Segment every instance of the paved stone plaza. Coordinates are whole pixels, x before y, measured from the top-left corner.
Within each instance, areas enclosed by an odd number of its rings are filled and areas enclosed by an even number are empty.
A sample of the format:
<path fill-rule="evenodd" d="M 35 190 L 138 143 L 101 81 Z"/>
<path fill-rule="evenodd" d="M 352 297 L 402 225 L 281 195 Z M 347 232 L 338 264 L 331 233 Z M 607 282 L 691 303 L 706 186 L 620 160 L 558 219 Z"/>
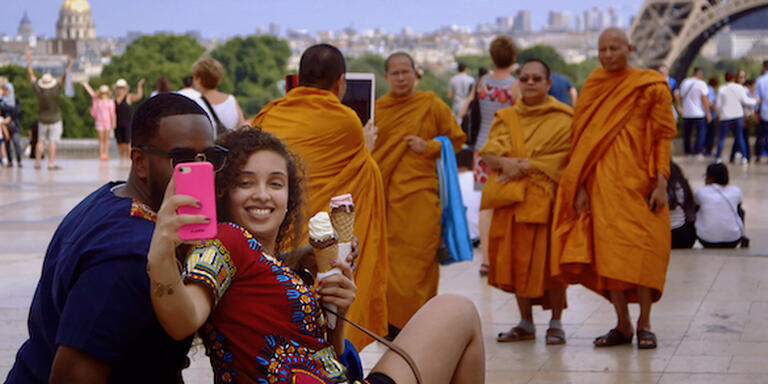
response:
<path fill-rule="evenodd" d="M 461 293 L 474 301 L 481 314 L 486 351 L 487 383 L 768 383 L 768 165 L 730 166 L 732 183 L 744 191 L 748 233 L 752 240 L 751 249 L 718 251 L 696 249 L 672 253 L 664 296 L 654 307 L 651 324 L 659 339 L 659 349 L 639 351 L 634 345 L 595 350 L 591 340 L 613 327 L 615 321 L 612 306 L 599 296 L 578 286 L 568 288 L 568 308 L 564 313 L 563 323 L 567 334 L 567 345 L 546 347 L 542 338 L 550 315 L 539 310 L 534 313 L 540 340 L 498 345 L 494 339 L 496 334 L 513 326 L 519 320 L 514 296 L 486 286 L 486 280 L 477 275 L 479 260 L 443 268 L 440 292 Z M 60 220 L 81 199 L 108 180 L 125 179 L 129 167 L 119 165 L 115 159 L 103 165 L 96 160 L 64 160 L 61 171 L 34 170 L 32 161 L 27 161 L 23 170 L 0 168 L 0 261 L 5 267 L 0 270 L 0 379 L 4 379 L 13 362 L 16 350 L 27 337 L 26 319 L 30 302 L 36 286 L 47 244 Z M 184 373 L 188 383 L 212 383 L 210 368 L 201 346 L 193 354 L 193 366 Z M 706 162 L 682 157 L 680 163 L 695 190 L 702 185 Z M 365 367 L 370 369 L 382 351 L 382 346 L 372 345 L 362 352 Z M 637 317 L 637 306 L 631 306 L 633 317 Z"/>

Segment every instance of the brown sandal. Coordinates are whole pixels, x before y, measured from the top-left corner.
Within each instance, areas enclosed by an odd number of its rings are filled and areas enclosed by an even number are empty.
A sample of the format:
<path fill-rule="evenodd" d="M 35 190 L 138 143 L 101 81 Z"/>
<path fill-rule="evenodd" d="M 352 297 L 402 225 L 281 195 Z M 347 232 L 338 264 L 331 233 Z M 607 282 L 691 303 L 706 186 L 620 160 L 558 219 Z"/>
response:
<path fill-rule="evenodd" d="M 501 343 L 522 341 L 535 339 L 535 331 L 530 333 L 520 327 L 514 327 L 507 332 L 498 333 L 496 341 Z"/>
<path fill-rule="evenodd" d="M 657 348 L 657 342 L 656 335 L 652 332 L 648 330 L 638 330 L 637 333 L 638 349 L 653 349 Z"/>
<path fill-rule="evenodd" d="M 606 334 L 597 337 L 592 343 L 597 347 L 607 347 L 625 344 L 632 344 L 633 335 L 625 336 L 622 332 L 617 329 L 612 329 Z"/>
<path fill-rule="evenodd" d="M 547 345 L 558 345 L 566 343 L 565 331 L 561 328 L 548 328 L 546 332 L 545 340 Z"/>

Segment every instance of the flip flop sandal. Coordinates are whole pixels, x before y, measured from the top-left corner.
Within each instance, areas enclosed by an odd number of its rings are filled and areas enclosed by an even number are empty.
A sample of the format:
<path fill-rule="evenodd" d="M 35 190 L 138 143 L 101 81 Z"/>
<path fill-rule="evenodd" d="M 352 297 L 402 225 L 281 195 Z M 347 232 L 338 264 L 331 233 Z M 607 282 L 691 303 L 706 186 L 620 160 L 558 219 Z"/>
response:
<path fill-rule="evenodd" d="M 596 338 L 593 342 L 596 347 L 607 347 L 625 344 L 631 344 L 634 335 L 626 336 L 617 329 L 612 329 L 606 334 L 600 336 Z"/>
<path fill-rule="evenodd" d="M 656 336 L 653 332 L 646 330 L 637 330 L 638 349 L 653 349 L 657 348 L 657 341 Z"/>
<path fill-rule="evenodd" d="M 566 343 L 565 331 L 561 328 L 548 328 L 546 332 L 545 340 L 547 345 L 557 345 Z"/>
<path fill-rule="evenodd" d="M 481 264 L 481 266 L 479 270 L 479 275 L 482 277 L 484 277 L 488 275 L 489 264 Z"/>
<path fill-rule="evenodd" d="M 497 336 L 496 341 L 501 343 L 522 341 L 535 339 L 535 332 L 528 332 L 520 327 L 513 327 L 510 331 L 506 332 L 499 333 Z"/>

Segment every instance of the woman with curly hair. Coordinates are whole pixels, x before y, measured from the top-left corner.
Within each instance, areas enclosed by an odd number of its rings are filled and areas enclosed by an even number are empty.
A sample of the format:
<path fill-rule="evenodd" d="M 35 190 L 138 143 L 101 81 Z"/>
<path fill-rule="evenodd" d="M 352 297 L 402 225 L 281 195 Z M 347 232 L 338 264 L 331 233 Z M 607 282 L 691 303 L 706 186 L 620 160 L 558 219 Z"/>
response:
<path fill-rule="evenodd" d="M 245 127 L 219 137 L 218 144 L 229 149 L 232 157 L 216 177 L 219 218 L 228 222 L 219 224 L 217 239 L 189 244 L 179 270 L 176 252 L 179 245 L 178 228 L 184 224 L 203 223 L 211 219 L 198 215 L 177 215 L 176 211 L 179 206 L 198 204 L 193 197 L 174 194 L 174 182 L 170 182 L 160 209 L 148 257 L 148 272 L 152 288 L 152 301 L 159 321 L 172 338 L 183 339 L 199 330 L 214 370 L 215 382 L 268 383 L 349 383 L 351 370 L 339 361 L 351 361 L 343 355 L 350 352 L 351 344 L 344 342 L 344 324 L 340 321 L 332 331 L 328 328 L 321 308 L 331 304 L 337 306 L 337 313 L 344 316 L 353 302 L 356 290 L 350 265 L 341 261 L 334 264 L 343 272 L 323 279 L 315 292 L 309 279 L 288 264 L 279 252 L 296 247 L 298 225 L 302 220 L 302 179 L 299 163 L 282 142 L 268 133 Z M 395 341 L 396 345 L 410 355 L 426 383 L 484 382 L 484 357 L 479 318 L 473 304 L 468 299 L 446 295 L 435 298 L 414 316 Z M 416 377 L 407 362 L 393 352 L 386 352 L 363 383 L 416 383 Z"/>

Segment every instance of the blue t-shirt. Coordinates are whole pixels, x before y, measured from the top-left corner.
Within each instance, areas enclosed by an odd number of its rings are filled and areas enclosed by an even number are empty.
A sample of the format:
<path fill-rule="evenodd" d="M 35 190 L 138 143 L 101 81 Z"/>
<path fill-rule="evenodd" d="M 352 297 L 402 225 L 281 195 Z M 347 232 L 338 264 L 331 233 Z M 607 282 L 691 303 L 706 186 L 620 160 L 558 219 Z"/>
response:
<path fill-rule="evenodd" d="M 6 383 L 47 383 L 57 346 L 66 345 L 83 351 L 111 365 L 110 383 L 166 383 L 181 382 L 181 368 L 187 363 L 186 354 L 191 340 L 175 341 L 163 331 L 155 316 L 150 299 L 150 287 L 146 269 L 147 255 L 154 226 L 154 214 L 149 207 L 135 200 L 116 196 L 112 190 L 121 183 L 108 183 L 81 201 L 62 221 L 49 244 L 43 264 L 42 273 L 30 309 L 28 321 L 29 339 L 20 347 Z"/>
<path fill-rule="evenodd" d="M 569 90 L 573 87 L 570 81 L 565 77 L 559 74 L 555 73 L 551 73 L 552 84 L 549 91 L 549 95 L 551 95 L 561 102 L 567 105 L 571 105 Z"/>

